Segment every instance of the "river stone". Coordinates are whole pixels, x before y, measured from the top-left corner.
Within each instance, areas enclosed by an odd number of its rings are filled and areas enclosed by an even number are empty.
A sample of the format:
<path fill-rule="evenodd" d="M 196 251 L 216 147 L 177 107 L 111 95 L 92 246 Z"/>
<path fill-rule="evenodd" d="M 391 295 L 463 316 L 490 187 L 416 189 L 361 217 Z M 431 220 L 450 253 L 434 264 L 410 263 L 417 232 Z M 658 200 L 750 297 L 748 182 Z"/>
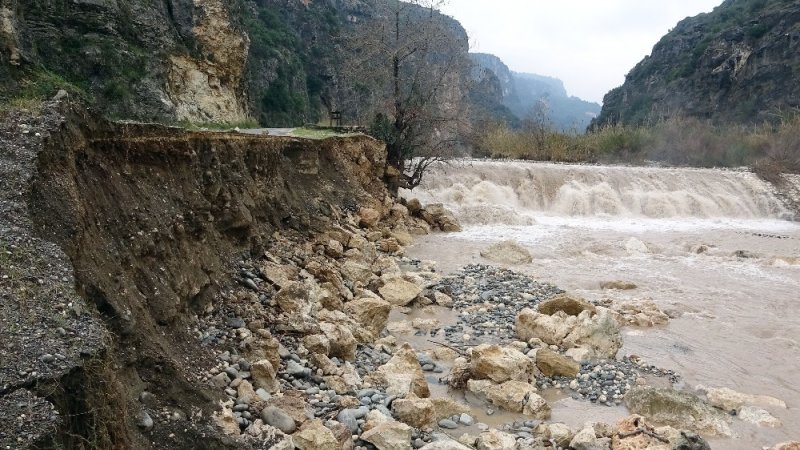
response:
<path fill-rule="evenodd" d="M 491 429 L 480 434 L 477 439 L 477 450 L 507 450 L 516 448 L 516 441 L 515 436 L 495 429 Z"/>
<path fill-rule="evenodd" d="M 417 285 L 401 278 L 390 278 L 382 287 L 378 289 L 379 294 L 387 301 L 393 305 L 398 306 L 405 306 L 417 297 L 421 292 L 421 288 Z"/>
<path fill-rule="evenodd" d="M 481 256 L 494 262 L 506 264 L 526 264 L 532 262 L 532 258 L 528 250 L 516 242 L 510 240 L 506 240 L 495 243 L 480 251 Z"/>
<path fill-rule="evenodd" d="M 300 430 L 292 436 L 295 447 L 300 450 L 327 450 L 339 448 L 339 443 L 336 437 L 332 431 L 323 425 L 322 420 L 316 419 L 307 422 Z"/>
<path fill-rule="evenodd" d="M 510 380 L 517 381 L 528 382 L 532 375 L 534 370 L 533 363 L 529 358 L 519 351 L 513 348 L 487 344 L 481 344 L 473 349 L 470 364 L 470 370 L 473 378 L 478 379 L 488 379 L 496 383 L 502 383 Z"/>
<path fill-rule="evenodd" d="M 558 311 L 562 311 L 568 315 L 573 316 L 578 316 L 581 312 L 589 310 L 592 314 L 596 312 L 596 307 L 582 298 L 567 293 L 563 293 L 542 302 L 538 306 L 538 312 L 542 314 L 552 315 Z"/>
<path fill-rule="evenodd" d="M 292 434 L 296 429 L 296 425 L 293 419 L 284 411 L 274 406 L 267 406 L 262 410 L 261 415 L 262 420 L 266 423 L 277 428 L 287 434 Z"/>
<path fill-rule="evenodd" d="M 546 348 L 540 348 L 536 354 L 536 367 L 547 377 L 560 376 L 572 378 L 576 376 L 580 370 L 580 364 L 571 358 L 563 356 Z"/>
<path fill-rule="evenodd" d="M 659 388 L 643 386 L 632 388 L 624 397 L 624 402 L 626 406 L 632 413 L 641 415 L 655 422 L 710 435 L 731 437 L 731 431 L 728 423 L 729 417 L 722 412 L 696 396 L 668 388 Z"/>
<path fill-rule="evenodd" d="M 411 442 L 412 432 L 412 428 L 404 423 L 392 420 L 388 420 L 377 425 L 361 435 L 361 439 L 372 444 L 379 450 L 412 450 Z"/>
<path fill-rule="evenodd" d="M 428 398 L 430 394 L 429 388 L 420 364 L 419 365 L 415 350 L 407 343 L 405 343 L 397 349 L 390 360 L 371 374 L 367 375 L 366 380 L 378 385 L 385 386 L 387 394 L 401 397 L 405 397 L 412 392 L 419 398 Z"/>

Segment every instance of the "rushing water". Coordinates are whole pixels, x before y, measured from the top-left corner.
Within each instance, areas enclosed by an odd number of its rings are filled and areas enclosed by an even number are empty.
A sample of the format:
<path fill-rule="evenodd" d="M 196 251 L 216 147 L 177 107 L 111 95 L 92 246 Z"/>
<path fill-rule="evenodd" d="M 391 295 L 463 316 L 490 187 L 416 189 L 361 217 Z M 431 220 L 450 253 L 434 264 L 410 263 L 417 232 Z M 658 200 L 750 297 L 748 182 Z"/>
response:
<path fill-rule="evenodd" d="M 514 268 L 590 299 L 631 299 L 650 298 L 677 317 L 667 327 L 626 330 L 623 353 L 635 353 L 651 363 L 679 372 L 688 390 L 700 385 L 731 388 L 745 393 L 770 395 L 786 401 L 788 409 L 766 408 L 784 424 L 775 430 L 734 421 L 737 439 L 712 441 L 714 449 L 753 449 L 800 437 L 800 266 L 800 227 L 766 184 L 749 172 L 724 170 L 561 165 L 537 163 L 471 161 L 436 167 L 411 195 L 426 203 L 444 203 L 465 226 L 464 232 L 433 235 L 419 240 L 408 252 L 409 256 L 439 261 L 439 269 L 448 272 L 472 262 L 485 262 L 478 252 L 495 240 L 513 239 L 528 248 L 534 257 L 533 263 Z M 590 417 L 608 417 L 610 413 L 581 402 L 566 400 L 554 406 L 555 419 L 577 424 Z M 639 288 L 631 291 L 601 291 L 601 281 L 621 280 L 635 283 Z"/>

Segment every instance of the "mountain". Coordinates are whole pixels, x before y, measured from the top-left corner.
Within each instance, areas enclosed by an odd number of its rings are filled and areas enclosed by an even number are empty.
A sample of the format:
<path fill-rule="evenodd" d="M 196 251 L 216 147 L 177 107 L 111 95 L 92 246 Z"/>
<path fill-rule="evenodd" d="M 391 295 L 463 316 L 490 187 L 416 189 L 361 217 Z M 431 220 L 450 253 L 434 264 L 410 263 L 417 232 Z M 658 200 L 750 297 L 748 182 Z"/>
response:
<path fill-rule="evenodd" d="M 349 64 L 336 49 L 341 32 L 374 18 L 382 6 L 401 4 L 394 0 L 128 0 L 75 0 L 54 2 L 46 1 L 4 2 L 0 9 L 0 101 L 7 104 L 51 97 L 60 89 L 82 98 L 109 117 L 153 121 L 236 122 L 254 119 L 266 126 L 293 126 L 325 119 L 328 109 L 337 109 L 343 101 L 339 81 Z M 418 16 L 440 15 L 449 29 L 438 38 L 454 42 L 452 46 L 467 61 L 468 43 L 466 32 L 456 20 L 414 5 Z M 470 78 L 468 72 L 450 80 L 446 88 L 454 93 L 447 98 L 467 95 Z"/>
<path fill-rule="evenodd" d="M 493 73 L 498 80 L 503 98 L 503 105 L 507 107 L 510 112 L 520 120 L 544 112 L 547 121 L 555 128 L 566 131 L 583 130 L 600 111 L 600 105 L 577 98 L 568 95 L 563 83 L 560 79 L 534 74 L 513 72 L 495 55 L 480 53 L 471 53 L 470 56 L 478 68 Z"/>
<path fill-rule="evenodd" d="M 790 109 L 800 107 L 800 85 L 796 82 L 800 69 L 800 3 L 792 0 L 727 0 L 710 12 L 682 20 L 654 46 L 652 52 L 634 67 L 627 75 L 623 85 L 610 91 L 605 97 L 602 112 L 595 121 L 595 125 L 610 123 L 641 123 L 675 115 L 680 115 L 731 123 L 747 123 L 760 122 Z"/>

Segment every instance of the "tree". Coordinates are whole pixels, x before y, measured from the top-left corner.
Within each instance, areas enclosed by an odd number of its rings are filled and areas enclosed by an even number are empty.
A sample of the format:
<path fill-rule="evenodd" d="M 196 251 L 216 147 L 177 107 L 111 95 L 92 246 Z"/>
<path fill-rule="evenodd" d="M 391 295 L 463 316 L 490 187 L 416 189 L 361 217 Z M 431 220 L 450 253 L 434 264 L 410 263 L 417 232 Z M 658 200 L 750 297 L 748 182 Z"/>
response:
<path fill-rule="evenodd" d="M 340 96 L 340 105 L 351 105 L 345 115 L 370 125 L 371 134 L 387 144 L 387 169 L 398 178 L 396 187 L 412 188 L 418 185 L 424 172 L 430 164 L 454 152 L 458 145 L 466 113 L 466 81 L 469 77 L 468 43 L 467 36 L 453 19 L 439 13 L 442 0 L 415 0 L 408 2 L 389 0 L 376 0 L 370 15 L 357 20 L 341 39 L 342 60 L 346 62 L 339 77 L 343 87 Z"/>

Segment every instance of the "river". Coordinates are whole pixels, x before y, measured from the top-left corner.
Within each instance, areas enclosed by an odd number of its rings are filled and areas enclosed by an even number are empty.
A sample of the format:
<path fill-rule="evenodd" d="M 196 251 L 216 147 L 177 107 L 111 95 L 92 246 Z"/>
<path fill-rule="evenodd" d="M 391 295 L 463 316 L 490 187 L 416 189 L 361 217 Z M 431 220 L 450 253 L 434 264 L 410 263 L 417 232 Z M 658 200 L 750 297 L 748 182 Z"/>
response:
<path fill-rule="evenodd" d="M 488 263 L 478 253 L 492 242 L 511 239 L 528 248 L 534 262 L 512 268 L 596 302 L 605 299 L 651 299 L 674 317 L 666 327 L 624 329 L 624 346 L 619 355 L 635 354 L 660 367 L 674 370 L 683 377 L 679 388 L 693 390 L 699 386 L 728 387 L 745 393 L 770 395 L 786 402 L 788 409 L 766 408 L 784 424 L 774 429 L 734 421 L 737 438 L 710 440 L 714 449 L 752 449 L 800 438 L 800 295 L 800 226 L 767 184 L 748 171 L 575 165 L 520 162 L 463 161 L 433 167 L 419 187 L 405 197 L 417 197 L 424 203 L 442 203 L 453 211 L 464 227 L 463 232 L 431 235 L 419 239 L 406 253 L 411 257 L 437 261 L 439 270 L 448 274 L 469 263 Z M 554 419 L 577 425 L 588 418 L 625 414 L 601 410 L 607 408 L 567 399 L 554 406 Z M 599 283 L 611 280 L 633 282 L 638 288 L 630 291 L 602 290 Z"/>

